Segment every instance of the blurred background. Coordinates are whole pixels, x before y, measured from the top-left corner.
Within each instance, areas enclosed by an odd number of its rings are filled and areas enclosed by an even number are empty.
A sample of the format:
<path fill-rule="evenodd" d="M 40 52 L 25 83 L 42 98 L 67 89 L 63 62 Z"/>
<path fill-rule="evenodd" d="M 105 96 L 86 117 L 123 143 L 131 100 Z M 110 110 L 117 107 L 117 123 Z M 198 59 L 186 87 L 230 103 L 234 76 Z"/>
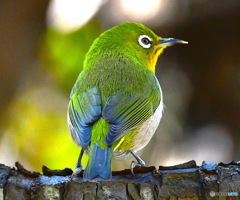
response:
<path fill-rule="evenodd" d="M 200 165 L 202 161 L 211 162 L 227 162 L 233 160 L 240 160 L 240 14 L 240 1 L 220 0 L 216 1 L 208 0 L 169 0 L 71 0 L 11 1 L 1 0 L 0 5 L 0 153 L 0 163 L 12 166 L 18 159 L 26 168 L 40 171 L 43 164 L 51 168 L 59 169 L 67 167 L 74 169 L 80 150 L 72 141 L 68 132 L 66 115 L 70 91 L 78 75 L 82 69 L 84 57 L 94 39 L 98 37 L 100 33 L 124 21 L 141 22 L 162 37 L 173 37 L 189 41 L 188 45 L 177 45 L 166 50 L 159 60 L 156 69 L 156 73 L 162 88 L 166 107 L 160 126 L 150 143 L 139 153 L 148 166 L 169 165 L 177 164 L 194 159 Z M 129 168 L 132 159 L 121 162 L 113 161 L 113 170 Z M 85 166 L 88 159 L 85 155 L 82 162 Z"/>

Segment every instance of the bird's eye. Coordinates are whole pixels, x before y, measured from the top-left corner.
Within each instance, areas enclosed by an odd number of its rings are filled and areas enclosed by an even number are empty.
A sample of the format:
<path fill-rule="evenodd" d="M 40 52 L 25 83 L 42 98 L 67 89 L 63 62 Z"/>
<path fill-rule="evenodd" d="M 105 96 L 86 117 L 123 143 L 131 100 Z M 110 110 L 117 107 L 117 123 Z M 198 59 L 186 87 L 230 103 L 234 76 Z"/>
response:
<path fill-rule="evenodd" d="M 145 37 L 146 38 L 142 38 L 141 41 L 144 45 L 148 45 L 150 43 L 149 39 Z"/>
<path fill-rule="evenodd" d="M 138 39 L 139 44 L 144 48 L 150 48 L 152 43 L 151 37 L 150 39 L 148 36 L 144 35 L 140 35 L 140 37 Z"/>

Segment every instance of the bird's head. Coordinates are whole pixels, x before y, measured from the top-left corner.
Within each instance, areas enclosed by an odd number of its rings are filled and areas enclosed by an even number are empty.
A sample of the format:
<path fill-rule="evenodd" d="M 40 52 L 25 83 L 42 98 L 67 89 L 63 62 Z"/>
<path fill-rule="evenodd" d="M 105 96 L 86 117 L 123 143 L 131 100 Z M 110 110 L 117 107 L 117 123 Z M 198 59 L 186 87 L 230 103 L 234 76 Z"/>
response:
<path fill-rule="evenodd" d="M 139 62 L 147 67 L 155 74 L 155 66 L 158 58 L 165 48 L 173 45 L 178 43 L 183 44 L 187 44 L 187 42 L 179 39 L 171 38 L 162 38 L 156 35 L 155 33 L 145 26 L 139 23 L 125 22 L 108 30 L 101 34 L 99 38 L 95 41 L 93 47 L 96 47 L 92 50 L 100 49 L 105 52 L 110 56 L 115 55 L 123 55 L 128 58 L 133 60 Z"/>

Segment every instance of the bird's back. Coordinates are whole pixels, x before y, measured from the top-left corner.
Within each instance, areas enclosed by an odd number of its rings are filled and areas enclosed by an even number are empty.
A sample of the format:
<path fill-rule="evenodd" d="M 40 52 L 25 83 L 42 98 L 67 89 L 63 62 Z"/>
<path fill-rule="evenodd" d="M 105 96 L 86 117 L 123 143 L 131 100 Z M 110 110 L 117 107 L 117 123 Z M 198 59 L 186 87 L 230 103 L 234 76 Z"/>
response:
<path fill-rule="evenodd" d="M 75 94 L 79 94 L 83 92 L 88 89 L 96 86 L 100 90 L 101 94 L 102 102 L 102 106 L 104 107 L 108 97 L 117 93 L 118 92 L 128 95 L 135 93 L 144 93 L 148 89 L 151 93 L 151 90 L 159 90 L 155 80 L 155 76 L 145 67 L 136 61 L 122 57 L 124 56 L 108 57 L 106 55 L 101 58 L 87 64 L 84 69 L 79 76 L 75 85 L 72 92 L 71 97 Z"/>
<path fill-rule="evenodd" d="M 79 76 L 73 88 L 70 99 L 69 105 L 78 98 L 78 101 L 86 101 L 86 99 L 80 97 L 83 92 L 95 87 L 99 90 L 101 99 L 101 113 L 110 97 L 115 95 L 119 95 L 120 104 L 122 96 L 127 97 L 133 95 L 137 95 L 141 97 L 145 98 L 153 104 L 153 112 L 158 106 L 160 102 L 161 97 L 159 84 L 154 74 L 145 67 L 136 61 L 118 54 L 114 57 L 115 56 L 108 56 L 108 54 L 105 54 L 101 57 L 99 57 L 93 61 L 90 59 L 85 63 L 85 67 Z M 106 127 L 109 127 L 108 121 L 101 116 L 102 119 L 93 123 L 93 127 L 91 137 L 96 139 L 98 143 L 104 143 L 104 138 L 107 135 L 108 131 Z M 99 128 L 99 123 L 103 127 L 101 131 Z M 102 135 L 101 140 L 98 136 Z M 98 129 L 95 134 L 95 129 Z M 75 142 L 79 144 L 76 140 Z"/>

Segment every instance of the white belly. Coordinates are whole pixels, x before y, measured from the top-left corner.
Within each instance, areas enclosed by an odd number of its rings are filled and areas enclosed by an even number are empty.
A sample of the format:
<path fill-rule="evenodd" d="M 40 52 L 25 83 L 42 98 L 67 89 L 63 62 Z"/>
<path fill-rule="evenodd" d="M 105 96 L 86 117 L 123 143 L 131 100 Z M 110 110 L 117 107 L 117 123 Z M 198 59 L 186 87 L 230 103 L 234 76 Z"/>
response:
<path fill-rule="evenodd" d="M 154 134 L 160 122 L 162 116 L 163 108 L 163 104 L 162 99 L 158 107 L 152 117 L 151 117 L 145 122 L 143 124 L 140 128 L 138 134 L 137 133 L 134 139 L 134 141 L 135 141 L 133 149 L 134 151 L 138 151 L 145 147 L 149 142 Z"/>

